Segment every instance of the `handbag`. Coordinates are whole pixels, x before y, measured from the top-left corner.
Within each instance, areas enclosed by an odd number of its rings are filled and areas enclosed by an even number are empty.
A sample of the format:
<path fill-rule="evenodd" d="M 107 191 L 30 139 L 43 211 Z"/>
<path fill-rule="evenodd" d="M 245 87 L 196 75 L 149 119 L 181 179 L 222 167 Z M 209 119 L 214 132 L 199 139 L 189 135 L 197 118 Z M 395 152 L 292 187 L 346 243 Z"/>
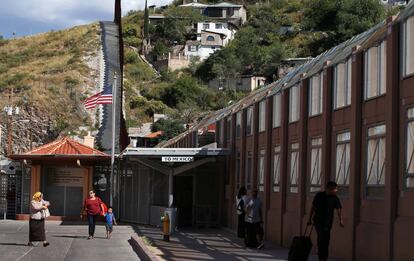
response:
<path fill-rule="evenodd" d="M 50 213 L 49 209 L 45 209 L 41 211 L 42 218 L 46 218 L 50 216 Z"/>

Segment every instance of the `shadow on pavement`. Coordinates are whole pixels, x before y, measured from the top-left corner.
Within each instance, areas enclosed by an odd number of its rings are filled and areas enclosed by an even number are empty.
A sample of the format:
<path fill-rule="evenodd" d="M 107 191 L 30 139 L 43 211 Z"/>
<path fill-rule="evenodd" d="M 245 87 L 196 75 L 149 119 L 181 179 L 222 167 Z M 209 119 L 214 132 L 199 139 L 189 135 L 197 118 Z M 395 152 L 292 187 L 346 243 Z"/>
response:
<path fill-rule="evenodd" d="M 267 244 L 264 250 L 251 249 L 244 247 L 243 241 L 237 238 L 233 234 L 221 229 L 183 229 L 173 234 L 169 243 L 162 240 L 162 233 L 160 229 L 151 227 L 140 226 L 134 228 L 138 236 L 144 236 L 151 239 L 156 247 L 160 250 L 159 256 L 167 260 L 177 261 L 192 260 L 221 260 L 225 261 L 236 260 L 287 260 L 288 249 L 274 248 Z"/>
<path fill-rule="evenodd" d="M 129 239 L 128 242 L 131 247 L 132 248 L 134 253 L 136 254 L 139 259 L 140 255 L 139 253 L 141 252 L 140 250 L 136 245 L 132 239 Z"/>
<path fill-rule="evenodd" d="M 11 246 L 28 246 L 26 242 L 26 244 L 20 243 L 0 243 L 0 245 Z"/>
<path fill-rule="evenodd" d="M 68 238 L 81 239 L 85 239 L 88 237 L 86 236 L 82 236 L 66 235 L 52 235 L 52 237 L 64 238 Z"/>

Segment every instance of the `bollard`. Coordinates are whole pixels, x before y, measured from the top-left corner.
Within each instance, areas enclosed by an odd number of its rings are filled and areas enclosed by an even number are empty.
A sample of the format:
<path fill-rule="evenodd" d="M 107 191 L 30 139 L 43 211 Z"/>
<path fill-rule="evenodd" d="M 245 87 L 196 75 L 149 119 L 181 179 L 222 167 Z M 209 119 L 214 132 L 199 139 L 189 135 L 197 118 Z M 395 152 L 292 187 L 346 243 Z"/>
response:
<path fill-rule="evenodd" d="M 170 236 L 170 221 L 168 213 L 165 213 L 163 217 L 161 218 L 163 225 L 163 239 L 164 241 L 169 242 Z"/>

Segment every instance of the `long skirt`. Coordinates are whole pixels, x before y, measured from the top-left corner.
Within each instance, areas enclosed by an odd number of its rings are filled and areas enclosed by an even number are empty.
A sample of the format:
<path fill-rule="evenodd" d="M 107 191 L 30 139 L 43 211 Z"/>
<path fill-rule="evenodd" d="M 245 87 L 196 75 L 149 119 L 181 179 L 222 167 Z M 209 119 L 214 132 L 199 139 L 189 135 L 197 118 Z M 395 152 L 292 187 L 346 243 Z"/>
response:
<path fill-rule="evenodd" d="M 29 240 L 30 242 L 35 241 L 44 241 L 46 240 L 45 231 L 45 221 L 44 219 L 38 220 L 34 219 L 30 219 L 29 224 Z"/>

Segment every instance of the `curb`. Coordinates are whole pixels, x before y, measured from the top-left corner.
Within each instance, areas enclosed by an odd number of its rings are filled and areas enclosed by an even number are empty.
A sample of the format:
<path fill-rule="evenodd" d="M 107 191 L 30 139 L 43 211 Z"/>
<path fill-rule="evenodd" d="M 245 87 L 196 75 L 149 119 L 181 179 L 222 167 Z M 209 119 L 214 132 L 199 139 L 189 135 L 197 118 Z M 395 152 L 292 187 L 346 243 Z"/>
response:
<path fill-rule="evenodd" d="M 139 237 L 135 236 L 131 236 L 130 243 L 134 249 L 134 250 L 138 255 L 139 258 L 144 261 L 161 261 L 162 259 L 153 254 L 144 241 Z"/>

